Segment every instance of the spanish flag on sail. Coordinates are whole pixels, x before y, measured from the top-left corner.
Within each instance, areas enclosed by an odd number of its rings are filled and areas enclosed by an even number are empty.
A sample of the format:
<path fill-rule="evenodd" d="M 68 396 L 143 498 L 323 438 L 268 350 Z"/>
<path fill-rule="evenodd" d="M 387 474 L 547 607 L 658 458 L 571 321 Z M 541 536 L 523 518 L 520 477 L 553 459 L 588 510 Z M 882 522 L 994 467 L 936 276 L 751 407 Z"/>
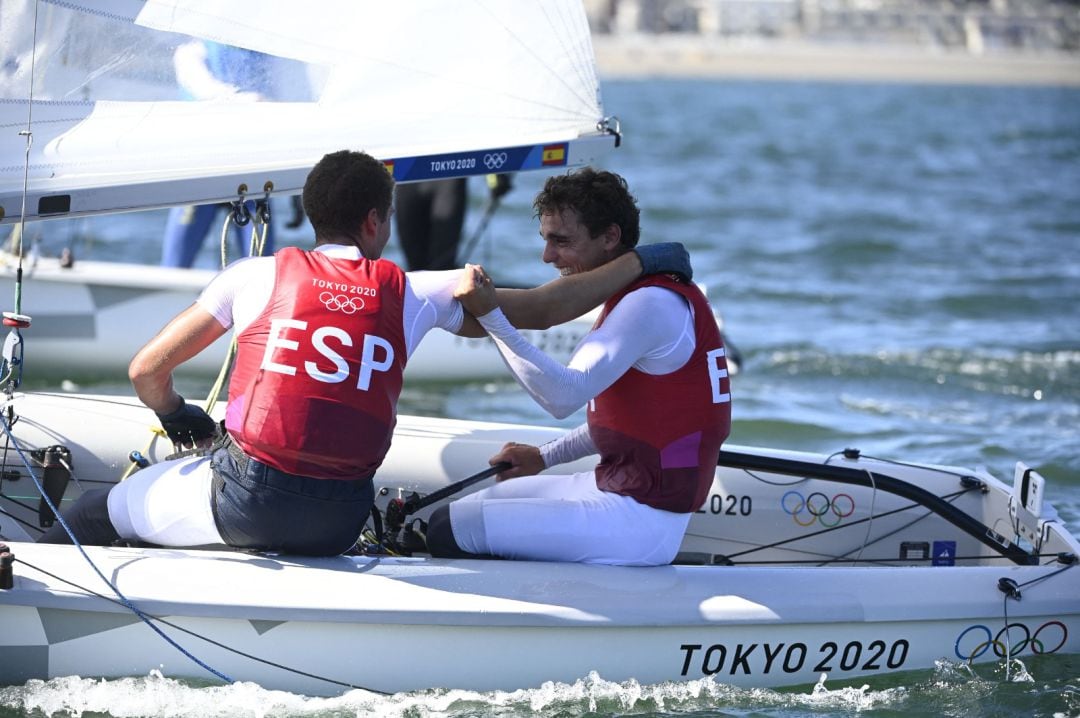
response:
<path fill-rule="evenodd" d="M 561 165 L 566 165 L 566 143 L 559 143 L 561 144 L 549 145 L 543 147 L 541 158 L 541 164 L 544 166 Z"/>

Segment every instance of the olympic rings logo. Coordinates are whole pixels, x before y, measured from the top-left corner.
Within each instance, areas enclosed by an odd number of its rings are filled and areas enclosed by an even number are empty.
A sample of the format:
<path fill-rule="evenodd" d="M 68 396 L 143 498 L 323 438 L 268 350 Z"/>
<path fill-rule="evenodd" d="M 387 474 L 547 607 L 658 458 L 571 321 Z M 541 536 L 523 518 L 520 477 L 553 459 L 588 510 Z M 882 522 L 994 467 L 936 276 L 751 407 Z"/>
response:
<path fill-rule="evenodd" d="M 1000 658 L 1016 656 L 1029 647 L 1034 654 L 1052 654 L 1059 650 L 1066 644 L 1068 637 L 1068 629 L 1062 621 L 1052 620 L 1046 622 L 1033 632 L 1025 624 L 1017 622 L 1008 623 L 994 635 L 987 626 L 980 624 L 971 625 L 958 636 L 954 649 L 956 656 L 961 660 L 971 662 L 983 655 L 992 647 L 995 655 Z"/>
<path fill-rule="evenodd" d="M 507 162 L 508 156 L 506 152 L 501 152 L 497 153 L 488 153 L 484 155 L 483 162 L 486 168 L 493 171 L 499 169 Z"/>
<path fill-rule="evenodd" d="M 340 311 L 348 315 L 354 314 L 365 307 L 365 303 L 362 297 L 356 296 L 336 295 L 330 292 L 323 292 L 318 299 L 331 311 Z"/>
<path fill-rule="evenodd" d="M 844 493 L 835 494 L 831 499 L 821 492 L 814 492 L 804 498 L 801 492 L 792 490 L 784 494 L 781 500 L 781 506 L 785 513 L 789 514 L 798 525 L 808 527 L 816 522 L 825 527 L 832 527 L 837 525 L 845 518 L 852 515 L 855 509 L 854 499 L 848 494 Z"/>

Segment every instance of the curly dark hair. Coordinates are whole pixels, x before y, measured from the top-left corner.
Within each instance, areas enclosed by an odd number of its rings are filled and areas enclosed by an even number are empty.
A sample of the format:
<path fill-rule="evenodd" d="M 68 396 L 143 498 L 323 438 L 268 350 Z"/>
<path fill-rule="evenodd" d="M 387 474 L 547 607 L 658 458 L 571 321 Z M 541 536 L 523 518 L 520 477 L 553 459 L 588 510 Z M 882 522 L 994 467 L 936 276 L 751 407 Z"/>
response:
<path fill-rule="evenodd" d="M 303 207 L 315 231 L 316 237 L 336 235 L 354 236 L 372 208 L 376 210 L 381 219 L 386 219 L 393 201 L 394 179 L 384 164 L 367 153 L 347 150 L 341 150 L 324 156 L 307 175 L 302 196 Z"/>
<path fill-rule="evenodd" d="M 558 213 L 566 209 L 576 210 L 583 225 L 587 227 L 591 237 L 596 238 L 613 223 L 621 228 L 621 245 L 628 249 L 636 246 L 640 236 L 640 212 L 624 178 L 610 171 L 597 171 L 589 166 L 573 172 L 549 177 L 534 201 L 533 206 L 537 218 L 546 213 Z"/>

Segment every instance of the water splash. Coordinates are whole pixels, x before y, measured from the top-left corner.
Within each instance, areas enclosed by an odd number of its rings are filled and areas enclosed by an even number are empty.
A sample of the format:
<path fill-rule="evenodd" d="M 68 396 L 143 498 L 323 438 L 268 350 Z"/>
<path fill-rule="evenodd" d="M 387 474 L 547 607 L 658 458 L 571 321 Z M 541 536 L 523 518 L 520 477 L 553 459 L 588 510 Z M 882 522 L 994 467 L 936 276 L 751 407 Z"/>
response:
<path fill-rule="evenodd" d="M 114 718 L 249 718 L 335 718 L 339 716 L 408 716 L 412 718 L 472 716 L 527 716 L 531 718 L 589 714 L 600 716 L 657 715 L 661 716 L 751 707 L 779 710 L 808 710 L 821 715 L 856 712 L 902 703 L 907 691 L 902 687 L 872 690 L 867 687 L 826 689 L 825 677 L 809 692 L 784 692 L 767 689 L 739 689 L 707 678 L 694 681 L 643 685 L 636 681 L 610 682 L 594 673 L 571 684 L 548 682 L 535 689 L 503 691 L 432 690 L 383 696 L 357 689 L 334 698 L 317 698 L 264 689 L 252 683 L 238 683 L 227 686 L 203 685 L 166 678 L 157 670 L 144 677 L 107 680 L 70 677 L 28 682 L 25 686 L 0 689 L 0 716 L 5 708 L 19 710 L 29 715 L 53 718 L 108 715 Z"/>

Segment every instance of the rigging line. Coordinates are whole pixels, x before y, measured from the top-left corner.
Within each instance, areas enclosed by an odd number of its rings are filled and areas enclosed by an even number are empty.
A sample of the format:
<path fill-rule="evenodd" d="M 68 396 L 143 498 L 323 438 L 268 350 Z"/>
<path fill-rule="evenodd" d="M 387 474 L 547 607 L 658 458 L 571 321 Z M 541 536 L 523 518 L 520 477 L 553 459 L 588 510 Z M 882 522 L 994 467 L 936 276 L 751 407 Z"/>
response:
<path fill-rule="evenodd" d="M 1012 652 L 1011 654 L 1011 632 L 1009 628 L 1008 610 L 1007 610 L 1009 595 L 1003 596 L 1003 611 L 1005 642 L 1005 646 L 1004 655 L 1002 659 L 1005 664 L 1006 674 L 1006 682 L 1009 682 L 1011 678 L 1010 673 Z"/>
<path fill-rule="evenodd" d="M 931 467 L 924 465 L 906 462 L 863 454 L 860 454 L 860 458 L 872 460 L 894 465 L 930 471 L 958 477 L 962 478 L 972 476 L 970 472 L 964 473 L 945 468 L 935 466 Z M 835 456 L 844 452 L 837 452 L 830 456 Z"/>
<path fill-rule="evenodd" d="M 15 285 L 14 314 L 21 314 L 23 261 L 25 234 L 25 224 L 30 156 L 33 142 L 32 125 L 32 114 L 34 95 L 34 84 L 37 48 L 38 22 L 40 3 L 35 0 L 34 7 L 34 17 L 30 64 L 29 90 L 27 101 L 27 118 L 26 129 L 18 134 L 25 136 L 26 140 L 23 173 L 23 181 L 19 227 L 19 237 L 17 250 L 18 260 Z"/>
<path fill-rule="evenodd" d="M 11 433 L 7 418 L 0 415 L 0 423 L 10 442 L 14 447 L 28 471 L 42 497 L 53 512 L 56 518 L 72 540 L 74 545 L 93 570 L 105 584 L 109 586 L 125 606 L 141 619 L 153 630 L 171 645 L 198 665 L 227 683 L 233 683 L 232 679 L 211 667 L 193 655 L 155 625 L 147 618 L 146 614 L 125 596 L 116 585 L 110 582 L 88 555 L 61 514 L 60 510 L 53 502 L 38 479 L 33 473 L 30 463 L 23 452 L 18 442 Z"/>
<path fill-rule="evenodd" d="M 929 511 L 922 516 L 870 542 L 869 539 L 872 527 L 877 490 L 874 475 L 870 469 L 864 469 L 870 480 L 873 489 L 867 533 L 856 557 L 856 563 L 866 546 L 879 542 L 913 525 L 927 516 L 932 515 L 934 511 Z M 888 459 L 865 455 L 860 452 L 860 457 L 894 465 L 920 469 L 926 469 L 924 466 Z M 963 478 L 970 475 L 966 473 L 961 473 L 945 469 L 934 468 L 934 471 Z M 957 498 L 975 486 L 971 487 L 941 498 L 947 500 Z M 829 464 L 833 458 L 845 454 L 845 451 L 837 451 L 826 457 L 824 463 Z"/>
<path fill-rule="evenodd" d="M 0 492 L 0 498 L 31 513 L 37 513 L 38 509 L 22 502 L 21 500 L 14 497 L 9 496 L 2 491 L 3 480 L 3 476 L 8 470 L 9 465 L 7 460 L 11 442 L 9 437 L 5 435 L 5 439 L 2 462 L 0 461 Z M 44 533 L 45 529 L 35 525 L 31 522 L 23 519 L 17 516 L 4 508 L 0 507 L 0 513 L 11 518 L 18 523 L 23 524 L 24 527 L 33 529 L 39 533 Z M 16 471 L 13 467 L 11 470 Z"/>
<path fill-rule="evenodd" d="M 797 560 L 791 560 L 792 563 L 814 563 L 822 566 L 827 565 L 829 561 L 822 563 L 822 559 L 832 559 L 838 561 L 851 561 L 842 555 L 838 555 L 819 550 L 815 550 L 788 546 L 784 550 L 788 552 L 818 557 L 813 559 Z M 760 561 L 732 562 L 732 565 L 751 565 L 771 563 L 777 563 L 782 564 L 790 561 L 784 560 Z M 770 547 L 760 545 L 737 554 L 723 555 L 725 559 L 734 556 L 740 556 Z M 705 534 L 687 531 L 686 536 L 691 538 L 714 539 L 715 537 Z M 742 541 L 728 538 L 727 541 L 734 544 L 753 545 L 748 541 Z M 901 559 L 872 559 L 876 562 L 896 561 Z M 908 526 L 915 523 L 925 517 L 924 515 L 906 525 Z M 872 542 L 877 543 L 880 538 Z"/>
<path fill-rule="evenodd" d="M 208 414 L 213 411 L 224 385 L 237 350 L 237 337 L 234 332 L 217 376 L 208 394 L 205 402 L 204 409 Z M 224 271 L 228 264 L 227 256 L 228 234 L 230 227 L 234 221 L 234 212 L 227 211 L 222 227 L 220 243 L 221 259 L 221 267 Z M 252 246 L 248 256 L 255 256 L 255 221 L 253 224 Z M 258 244 L 259 250 L 258 255 L 261 256 L 266 237 Z M 245 196 L 241 192 L 239 200 L 242 204 L 245 200 Z"/>
<path fill-rule="evenodd" d="M 236 334 L 234 333 L 230 342 L 227 352 L 214 383 L 208 393 L 204 408 L 207 413 L 212 412 L 223 387 L 236 352 L 237 344 Z M 233 212 L 227 211 L 222 227 L 220 248 L 221 252 L 221 266 L 223 270 L 228 264 L 227 257 L 228 232 L 233 220 Z M 245 201 L 242 194 L 239 201 Z M 260 247 L 259 255 L 263 254 Z"/>
<path fill-rule="evenodd" d="M 261 214 L 258 203 L 257 202 L 252 222 L 252 231 L 248 255 L 251 256 L 263 256 L 267 234 L 269 230 L 271 218 L 269 212 L 269 204 L 266 205 L 266 214 L 265 219 Z M 269 193 L 267 193 L 267 203 L 269 199 Z"/>
<path fill-rule="evenodd" d="M 981 543 L 1011 558 L 1017 565 L 1030 565 L 1030 554 L 975 518 L 942 499 L 936 494 L 915 484 L 883 474 L 877 478 L 879 489 L 912 501 L 931 509 L 943 519 Z M 795 460 L 721 450 L 717 464 L 730 467 L 763 469 L 770 472 L 799 476 L 812 476 L 827 481 L 856 486 L 869 486 L 862 470 Z M 984 487 L 985 483 L 973 478 L 960 480 L 962 485 Z"/>
<path fill-rule="evenodd" d="M 204 409 L 208 414 L 212 412 L 220 396 L 225 384 L 237 352 L 237 337 L 234 332 L 227 351 L 214 383 L 209 392 L 205 404 Z"/>
<path fill-rule="evenodd" d="M 877 492 L 877 487 L 873 472 L 866 468 L 866 472 L 870 480 L 872 489 L 871 500 L 869 511 L 869 520 L 867 524 L 867 530 L 861 545 L 855 559 L 856 565 L 861 557 L 863 551 L 868 544 L 871 535 Z"/>
<path fill-rule="evenodd" d="M 536 59 L 540 61 L 540 66 L 549 72 L 562 85 L 568 90 L 586 107 L 594 106 L 595 98 L 583 98 L 575 87 L 571 86 L 563 77 L 530 47 L 522 41 L 519 35 L 498 18 L 484 3 L 478 1 L 477 5 L 489 14 L 516 43 Z M 580 111 L 575 114 L 584 115 Z M 557 108 L 569 110 L 568 108 Z"/>
<path fill-rule="evenodd" d="M 233 213 L 230 211 L 226 211 L 220 237 L 221 267 L 223 269 L 227 268 L 228 262 L 227 253 L 228 233 L 233 220 Z M 243 201 L 242 195 L 240 200 Z"/>
<path fill-rule="evenodd" d="M 907 523 L 900 526 L 895 529 L 876 538 L 872 541 L 864 544 L 867 545 L 873 545 L 879 543 L 885 539 L 898 533 L 906 529 L 924 519 L 934 514 L 933 510 L 927 510 L 927 512 Z M 880 516 L 883 517 L 888 514 L 884 514 Z M 998 558 L 996 557 L 988 557 L 991 558 Z M 912 508 L 911 506 L 906 508 Z M 947 498 L 951 497 L 942 497 Z"/>
<path fill-rule="evenodd" d="M 1039 583 L 1055 576 L 1073 567 L 1078 564 L 1074 563 L 1066 565 L 1059 569 L 1043 576 L 1031 579 L 1023 583 L 1017 584 L 1017 588 L 1019 588 Z M 1044 556 L 1044 554 L 1036 554 L 1036 556 Z M 1051 554 L 1056 556 L 1058 554 Z"/>
<path fill-rule="evenodd" d="M 68 471 L 70 477 L 75 483 L 81 492 L 83 489 L 81 481 L 76 475 L 72 464 L 61 457 L 56 460 Z"/>
<path fill-rule="evenodd" d="M 0 498 L 4 499 L 12 504 L 31 512 L 37 513 L 37 508 L 29 504 L 24 503 L 22 499 L 11 496 L 0 491 Z M 4 513 L 19 521 L 19 519 L 9 512 L 1 508 L 0 509 Z M 38 529 L 43 532 L 43 529 Z"/>
<path fill-rule="evenodd" d="M 819 557 L 812 559 L 807 559 L 806 562 L 820 563 L 823 558 L 841 558 L 832 554 L 819 550 L 806 549 L 795 547 L 789 547 L 784 550 L 793 553 Z M 713 539 L 716 537 L 705 534 L 687 531 L 685 535 L 692 538 Z M 755 547 L 737 554 L 723 555 L 725 559 L 733 555 L 738 556 L 747 554 L 762 549 L 769 548 L 764 546 L 753 546 Z M 742 545 L 753 545 L 748 541 L 741 541 L 733 539 L 727 539 L 730 543 Z M 747 564 L 759 563 L 755 561 L 748 561 Z"/>
<path fill-rule="evenodd" d="M 841 524 L 816 531 L 812 533 L 793 537 L 727 556 L 729 558 L 743 555 L 757 551 L 772 548 L 796 541 L 812 538 L 840 529 L 851 528 L 874 518 L 870 517 L 853 521 L 847 524 Z M 905 506 L 899 507 L 879 515 L 875 518 L 882 518 L 921 506 L 917 501 Z M 943 499 L 950 499 L 971 489 L 965 489 L 959 492 L 941 497 Z"/>
<path fill-rule="evenodd" d="M 885 533 L 865 545 L 874 545 L 908 528 L 934 514 L 933 510 L 927 510 L 927 512 L 904 524 L 889 532 Z M 944 500 L 954 503 L 954 500 L 976 487 L 971 487 L 940 497 Z M 999 557 L 993 556 L 988 557 L 982 557 L 991 559 Z M 886 516 L 889 514 L 882 514 L 878 518 Z M 910 506 L 906 508 L 914 508 Z"/>
<path fill-rule="evenodd" d="M 9 371 L 0 378 L 0 386 L 7 386 L 9 381 L 14 375 L 15 370 L 12 366 Z"/>
<path fill-rule="evenodd" d="M 148 618 L 158 622 L 234 654 L 284 671 L 347 688 L 363 690 L 383 695 L 391 695 L 382 691 L 337 680 L 291 667 L 250 654 L 220 642 L 194 631 L 183 627 L 162 617 L 150 614 L 145 614 Z M 124 605 L 120 601 L 57 575 L 16 557 L 15 561 L 35 570 L 41 573 L 103 600 L 119 605 Z"/>
<path fill-rule="evenodd" d="M 35 525 L 31 522 L 21 518 L 10 512 L 4 509 L 0 508 L 0 514 L 8 517 L 21 524 L 26 528 L 31 528 L 43 534 L 45 530 Z M 29 511 L 36 511 L 36 510 L 18 501 L 0 493 L 0 497 Z"/>
<path fill-rule="evenodd" d="M 743 468 L 742 471 L 758 481 L 769 485 L 783 487 L 793 486 L 810 480 L 810 477 L 804 477 L 796 479 L 790 482 L 785 482 L 771 481 L 758 475 L 751 470 Z"/>

